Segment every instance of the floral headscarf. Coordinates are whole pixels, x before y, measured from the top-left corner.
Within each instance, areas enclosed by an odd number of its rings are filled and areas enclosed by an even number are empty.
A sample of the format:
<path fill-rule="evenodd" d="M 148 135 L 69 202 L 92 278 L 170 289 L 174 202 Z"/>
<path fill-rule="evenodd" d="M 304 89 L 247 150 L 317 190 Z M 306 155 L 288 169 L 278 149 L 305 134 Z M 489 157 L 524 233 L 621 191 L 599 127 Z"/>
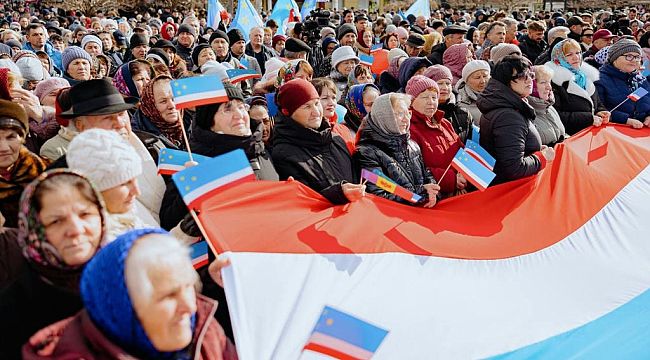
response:
<path fill-rule="evenodd" d="M 570 39 L 565 39 L 554 46 L 551 55 L 551 60 L 556 64 L 561 66 L 566 69 L 570 71 L 574 74 L 574 80 L 577 85 L 586 90 L 587 82 L 586 74 L 580 69 L 576 69 L 568 63 L 566 56 L 562 50 L 563 45 L 572 40 Z"/>
<path fill-rule="evenodd" d="M 302 62 L 309 64 L 306 60 L 300 59 L 294 59 L 296 60 L 291 60 L 284 64 L 278 71 L 278 75 L 276 79 L 276 87 L 279 88 L 285 83 L 295 78 L 296 73 L 300 70 L 300 66 Z"/>
<path fill-rule="evenodd" d="M 345 106 L 351 114 L 355 116 L 359 119 L 365 117 L 368 111 L 365 107 L 363 103 L 363 94 L 368 86 L 376 89 L 379 93 L 378 87 L 373 84 L 366 83 L 368 84 L 359 84 L 351 86 L 347 96 L 344 101 L 345 102 Z"/>
<path fill-rule="evenodd" d="M 154 86 L 157 81 L 166 80 L 173 80 L 169 75 L 161 74 L 153 79 L 143 87 L 140 108 L 143 113 L 164 136 L 177 146 L 183 148 L 183 130 L 181 126 L 182 114 L 179 114 L 179 121 L 175 123 L 170 123 L 164 120 L 155 104 Z"/>
<path fill-rule="evenodd" d="M 453 77 L 452 80 L 452 85 L 455 85 L 462 76 L 462 71 L 464 66 L 468 63 L 467 56 L 467 52 L 471 44 L 465 43 L 457 44 L 451 46 L 444 51 L 443 56 L 443 63 L 451 72 Z"/>
<path fill-rule="evenodd" d="M 114 76 L 112 81 L 114 85 L 122 95 L 126 96 L 141 97 L 138 93 L 137 87 L 133 81 L 133 74 L 131 74 L 130 65 L 134 62 L 139 62 L 148 66 L 150 74 L 154 74 L 154 70 L 151 64 L 143 60 L 133 60 L 127 63 L 126 63 L 119 67 Z"/>
<path fill-rule="evenodd" d="M 106 219 L 105 206 L 101 195 L 88 179 L 68 169 L 56 169 L 43 173 L 26 187 L 21 197 L 18 218 L 19 231 L 18 242 L 22 249 L 24 257 L 42 278 L 55 285 L 77 293 L 83 266 L 70 266 L 64 263 L 57 251 L 47 240 L 45 227 L 41 221 L 34 205 L 34 194 L 40 185 L 49 178 L 62 175 L 70 175 L 78 177 L 89 183 L 95 196 L 98 200 L 97 204 L 100 213 L 102 230 L 101 234 L 102 238 L 106 233 Z"/>
<path fill-rule="evenodd" d="M 405 56 L 396 56 L 390 61 L 389 66 L 387 70 L 387 72 L 391 75 L 396 79 L 398 79 L 399 75 L 399 60 Z"/>
<path fill-rule="evenodd" d="M 610 46 L 606 46 L 598 51 L 595 55 L 594 58 L 597 63 L 601 65 L 604 65 L 607 61 L 608 54 L 609 52 Z"/>

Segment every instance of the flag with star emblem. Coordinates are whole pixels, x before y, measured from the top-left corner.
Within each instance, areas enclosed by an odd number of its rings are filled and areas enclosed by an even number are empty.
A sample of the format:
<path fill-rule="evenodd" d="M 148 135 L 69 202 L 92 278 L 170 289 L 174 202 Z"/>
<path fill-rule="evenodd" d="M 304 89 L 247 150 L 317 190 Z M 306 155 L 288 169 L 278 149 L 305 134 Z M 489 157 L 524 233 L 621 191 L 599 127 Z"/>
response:
<path fill-rule="evenodd" d="M 306 19 L 306 17 L 310 15 L 311 11 L 316 9 L 316 5 L 317 1 L 315 0 L 305 0 L 302 5 L 301 12 L 300 12 L 302 20 Z"/>
<path fill-rule="evenodd" d="M 181 109 L 209 104 L 224 102 L 229 101 L 222 82 L 217 75 L 209 75 L 207 76 L 200 76 L 184 78 L 172 81 L 171 85 L 176 106 L 177 109 Z"/>
<path fill-rule="evenodd" d="M 191 160 L 188 152 L 184 151 L 166 148 L 160 149 L 158 160 L 158 174 L 165 175 L 171 175 L 177 172 L 185 169 L 185 164 Z M 193 154 L 192 156 L 193 160 L 199 163 L 211 159 L 210 157 L 202 156 L 204 155 Z"/>
<path fill-rule="evenodd" d="M 290 22 L 291 10 L 293 10 L 293 14 L 300 14 L 300 10 L 297 4 L 294 0 L 278 0 L 273 8 L 272 12 L 268 19 L 274 19 L 279 26 L 276 34 L 284 35 L 285 33 L 287 23 Z"/>
<path fill-rule="evenodd" d="M 263 27 L 263 20 L 257 12 L 254 7 L 249 0 L 240 0 L 236 11 L 235 16 L 228 30 L 235 29 L 241 30 L 247 43 L 249 40 L 249 34 L 251 30 L 255 27 Z"/>
<path fill-rule="evenodd" d="M 487 151 L 476 142 L 469 140 L 466 140 L 465 149 L 466 152 L 471 155 L 480 162 L 491 171 L 493 171 L 495 163 L 496 163 L 496 159 L 490 155 Z"/>
<path fill-rule="evenodd" d="M 226 72 L 228 76 L 231 83 L 234 84 L 243 81 L 256 78 L 261 78 L 261 75 L 254 70 L 250 69 L 227 69 Z"/>
<path fill-rule="evenodd" d="M 461 147 L 453 159 L 451 165 L 465 177 L 469 181 L 477 187 L 480 191 L 484 191 L 489 185 L 496 175 L 483 164 L 470 155 Z"/>
<path fill-rule="evenodd" d="M 370 67 L 371 67 L 374 61 L 374 57 L 370 55 L 359 54 L 360 64 Z"/>
<path fill-rule="evenodd" d="M 239 149 L 216 157 L 203 162 L 197 166 L 187 168 L 171 176 L 178 190 L 187 206 L 192 209 L 200 207 L 201 203 L 212 195 L 218 190 L 224 190 L 228 188 L 244 182 L 255 180 L 255 175 L 243 150 Z"/>
<path fill-rule="evenodd" d="M 351 315 L 328 306 L 325 306 L 307 343 L 303 349 L 324 354 L 339 359 L 370 359 L 379 347 L 388 333 L 388 331 Z"/>

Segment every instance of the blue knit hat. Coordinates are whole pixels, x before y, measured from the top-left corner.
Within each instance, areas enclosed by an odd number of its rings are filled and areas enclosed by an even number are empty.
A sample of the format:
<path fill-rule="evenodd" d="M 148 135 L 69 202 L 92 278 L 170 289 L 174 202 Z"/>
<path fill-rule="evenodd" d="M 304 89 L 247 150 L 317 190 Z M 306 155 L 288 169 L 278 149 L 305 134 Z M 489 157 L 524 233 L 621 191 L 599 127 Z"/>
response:
<path fill-rule="evenodd" d="M 178 359 L 183 357 L 181 352 L 163 353 L 156 350 L 144 330 L 138 318 L 128 293 L 125 276 L 125 263 L 130 250 L 136 240 L 144 236 L 152 234 L 170 234 L 161 228 L 148 228 L 132 230 L 121 235 L 92 258 L 83 271 L 80 286 L 82 300 L 86 310 L 95 325 L 111 340 L 131 354 L 151 359 L 170 358 Z M 192 315 L 192 328 L 194 328 L 195 320 L 195 315 Z M 185 354 L 187 359 L 190 354 Z"/>
<path fill-rule="evenodd" d="M 92 59 L 89 53 L 77 46 L 70 46 L 65 49 L 62 54 L 62 59 L 63 71 L 67 71 L 67 68 L 70 63 L 76 59 L 80 58 L 85 59 L 92 64 Z"/>

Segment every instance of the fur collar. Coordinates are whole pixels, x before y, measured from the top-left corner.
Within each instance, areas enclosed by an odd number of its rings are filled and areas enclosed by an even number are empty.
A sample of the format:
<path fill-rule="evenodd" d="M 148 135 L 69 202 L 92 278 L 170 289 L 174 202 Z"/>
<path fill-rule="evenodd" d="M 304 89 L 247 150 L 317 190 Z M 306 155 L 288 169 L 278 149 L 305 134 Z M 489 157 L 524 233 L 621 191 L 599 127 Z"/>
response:
<path fill-rule="evenodd" d="M 568 82 L 568 84 L 566 88 L 568 93 L 585 98 L 587 100 L 593 104 L 591 97 L 595 92 L 595 87 L 594 82 L 599 80 L 599 71 L 592 66 L 584 62 L 581 66 L 581 69 L 585 74 L 587 78 L 587 83 L 586 90 L 577 85 L 573 80 L 574 74 L 569 70 L 549 60 L 545 65 L 554 71 L 552 82 L 559 87 Z"/>

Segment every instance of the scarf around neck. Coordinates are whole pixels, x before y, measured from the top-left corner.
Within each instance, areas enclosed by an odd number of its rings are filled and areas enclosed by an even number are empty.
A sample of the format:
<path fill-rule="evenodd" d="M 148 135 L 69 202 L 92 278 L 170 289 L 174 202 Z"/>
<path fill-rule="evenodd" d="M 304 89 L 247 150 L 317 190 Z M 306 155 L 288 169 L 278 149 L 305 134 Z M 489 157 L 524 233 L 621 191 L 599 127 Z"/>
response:
<path fill-rule="evenodd" d="M 558 65 L 572 72 L 574 76 L 574 82 L 583 89 L 586 90 L 587 84 L 587 79 L 586 75 L 580 68 L 576 69 L 568 63 L 566 56 L 563 51 L 562 47 L 569 39 L 561 41 L 557 44 L 554 47 L 551 54 L 551 60 Z M 582 59 L 581 62 L 582 65 Z"/>
<path fill-rule="evenodd" d="M 155 103 L 154 86 L 156 82 L 163 80 L 173 80 L 167 75 L 159 75 L 148 83 L 143 89 L 140 107 L 143 113 L 162 134 L 169 139 L 172 143 L 180 148 L 184 148 L 183 143 L 183 130 L 181 125 L 183 112 L 179 112 L 179 121 L 172 123 L 167 122 L 156 107 Z"/>

